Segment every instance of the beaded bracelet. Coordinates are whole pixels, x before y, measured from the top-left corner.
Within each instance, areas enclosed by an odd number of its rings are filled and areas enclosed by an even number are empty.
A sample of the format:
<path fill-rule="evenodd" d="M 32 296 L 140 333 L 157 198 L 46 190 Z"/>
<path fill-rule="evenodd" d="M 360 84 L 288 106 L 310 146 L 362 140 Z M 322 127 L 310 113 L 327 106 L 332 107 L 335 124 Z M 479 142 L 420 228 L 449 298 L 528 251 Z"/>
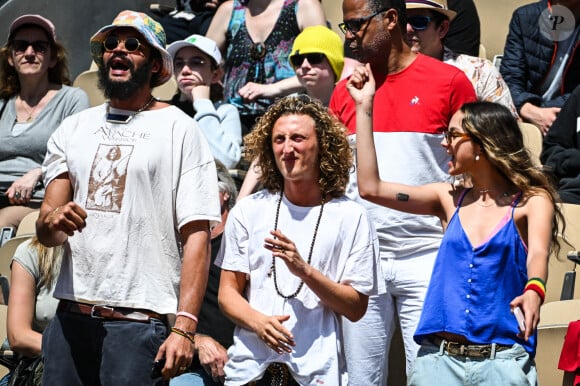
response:
<path fill-rule="evenodd" d="M 536 277 L 532 277 L 534 278 L 529 279 L 524 289 L 524 292 L 531 290 L 537 293 L 541 299 L 541 303 L 543 303 L 545 299 L 545 295 L 546 291 L 545 286 L 545 282 L 543 279 Z"/>
<path fill-rule="evenodd" d="M 175 333 L 187 339 L 194 345 L 195 345 L 195 341 L 194 336 L 195 338 L 195 333 L 186 331 L 183 330 L 175 327 L 172 327 L 171 330 L 172 333 Z"/>
<path fill-rule="evenodd" d="M 194 315 L 188 312 L 184 311 L 180 311 L 176 313 L 176 316 L 183 316 L 197 323 L 198 323 L 198 318 Z"/>

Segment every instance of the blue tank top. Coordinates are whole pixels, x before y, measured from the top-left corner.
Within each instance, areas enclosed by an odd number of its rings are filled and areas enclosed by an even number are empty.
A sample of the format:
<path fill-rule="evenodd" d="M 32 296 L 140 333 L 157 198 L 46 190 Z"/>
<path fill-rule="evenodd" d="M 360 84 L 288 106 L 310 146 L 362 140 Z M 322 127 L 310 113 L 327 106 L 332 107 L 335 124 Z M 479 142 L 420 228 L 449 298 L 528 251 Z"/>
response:
<path fill-rule="evenodd" d="M 514 211 L 521 194 L 517 196 L 510 208 L 509 219 L 486 240 L 481 245 L 473 247 L 463 228 L 458 214 L 467 189 L 460 198 L 457 208 L 450 221 L 441 243 L 426 296 L 420 320 L 414 336 L 415 341 L 419 344 L 429 335 L 444 332 L 462 335 L 475 344 L 489 344 L 493 343 L 505 345 L 521 344 L 532 357 L 535 355 L 536 334 L 532 335 L 527 343 L 516 336 L 519 330 L 516 320 L 510 309 L 510 302 L 522 293 L 528 279 L 526 266 L 527 250 L 518 232 L 513 216 Z"/>
<path fill-rule="evenodd" d="M 264 42 L 253 42 L 247 30 L 245 19 L 246 6 L 239 0 L 234 0 L 232 15 L 229 23 L 226 37 L 227 49 L 225 64 L 224 91 L 226 101 L 238 107 L 241 115 L 261 115 L 273 101 L 265 99 L 252 103 L 244 103 L 237 91 L 248 82 L 253 82 L 263 84 L 270 84 L 294 76 L 295 73 L 289 62 L 288 58 L 291 52 L 295 37 L 300 33 L 296 15 L 297 7 L 297 0 L 285 0 L 279 17 L 271 33 Z"/>

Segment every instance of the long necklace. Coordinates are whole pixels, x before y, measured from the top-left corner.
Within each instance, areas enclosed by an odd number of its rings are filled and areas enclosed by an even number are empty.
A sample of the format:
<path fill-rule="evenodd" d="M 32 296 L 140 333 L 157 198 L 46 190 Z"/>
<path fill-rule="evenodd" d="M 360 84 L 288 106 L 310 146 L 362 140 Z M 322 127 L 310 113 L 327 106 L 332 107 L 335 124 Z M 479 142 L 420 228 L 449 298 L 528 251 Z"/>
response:
<path fill-rule="evenodd" d="M 156 99 L 153 95 L 151 98 L 135 112 L 131 115 L 111 113 L 110 110 L 110 104 L 107 104 L 106 111 L 106 118 L 107 122 L 121 124 L 126 124 L 132 120 L 136 115 L 142 112 L 148 108 Z"/>
<path fill-rule="evenodd" d="M 304 284 L 304 280 L 301 280 L 299 285 L 295 292 L 289 295 L 283 295 L 279 289 L 277 281 L 276 264 L 276 259 L 273 255 L 272 262 L 271 271 L 273 274 L 275 288 L 278 295 L 285 299 L 291 299 L 297 296 Z M 322 198 L 320 211 L 318 217 L 314 231 L 314 233 L 310 247 L 307 263 L 310 266 L 314 246 L 324 207 L 326 201 Z M 283 194 L 281 191 L 277 205 L 274 228 L 274 230 L 277 230 L 279 215 Z"/>

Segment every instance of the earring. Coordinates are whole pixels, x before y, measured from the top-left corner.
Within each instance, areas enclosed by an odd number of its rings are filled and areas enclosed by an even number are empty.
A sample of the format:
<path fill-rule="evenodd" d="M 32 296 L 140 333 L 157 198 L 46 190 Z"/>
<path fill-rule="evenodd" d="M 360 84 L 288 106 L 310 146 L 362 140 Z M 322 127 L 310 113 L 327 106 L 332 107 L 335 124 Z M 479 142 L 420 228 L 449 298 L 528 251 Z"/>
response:
<path fill-rule="evenodd" d="M 475 161 L 479 161 L 480 157 L 479 154 L 475 156 Z"/>

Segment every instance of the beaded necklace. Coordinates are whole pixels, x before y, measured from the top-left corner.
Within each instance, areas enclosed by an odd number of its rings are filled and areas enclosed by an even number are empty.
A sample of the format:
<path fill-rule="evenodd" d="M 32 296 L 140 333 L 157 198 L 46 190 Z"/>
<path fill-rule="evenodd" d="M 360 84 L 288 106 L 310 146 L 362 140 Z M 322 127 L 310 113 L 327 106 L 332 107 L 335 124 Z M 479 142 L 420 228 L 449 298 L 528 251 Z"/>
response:
<path fill-rule="evenodd" d="M 271 271 L 273 274 L 275 288 L 278 295 L 285 299 L 291 299 L 296 297 L 302 288 L 304 284 L 304 280 L 301 280 L 299 285 L 295 292 L 289 295 L 282 294 L 278 287 L 276 269 L 276 259 L 273 255 L 272 262 Z M 320 210 L 314 231 L 314 233 L 310 247 L 307 263 L 310 266 L 314 246 L 325 203 L 325 199 L 321 199 L 321 206 Z M 279 215 L 283 194 L 281 191 L 277 205 L 274 228 L 274 230 L 277 230 Z"/>

